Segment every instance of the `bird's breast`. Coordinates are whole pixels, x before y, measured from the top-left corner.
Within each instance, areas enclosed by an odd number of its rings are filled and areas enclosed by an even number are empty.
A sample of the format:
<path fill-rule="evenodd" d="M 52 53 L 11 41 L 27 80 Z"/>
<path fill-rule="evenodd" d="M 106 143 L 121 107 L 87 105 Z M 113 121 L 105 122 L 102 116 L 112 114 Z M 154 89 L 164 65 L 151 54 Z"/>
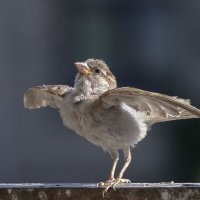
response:
<path fill-rule="evenodd" d="M 65 126 L 73 130 L 77 133 L 82 136 L 87 137 L 87 133 L 90 132 L 91 126 L 92 128 L 91 123 L 94 120 L 90 118 L 90 109 L 87 108 L 90 107 L 86 101 L 80 101 L 74 102 L 74 98 L 73 96 L 65 99 L 65 100 L 61 106 L 60 109 L 60 114 L 62 119 Z"/>
<path fill-rule="evenodd" d="M 111 147 L 114 148 L 121 148 L 135 144 L 145 137 L 147 129 L 147 127 L 142 118 L 136 111 L 125 103 L 121 103 L 120 105 L 108 107 L 100 107 L 95 109 L 88 104 L 84 104 L 82 101 L 80 104 L 74 104 L 70 101 L 66 101 L 60 108 L 60 112 L 64 125 L 73 130 L 80 135 L 84 137 L 89 141 L 97 146 L 101 146 L 105 150 Z"/>

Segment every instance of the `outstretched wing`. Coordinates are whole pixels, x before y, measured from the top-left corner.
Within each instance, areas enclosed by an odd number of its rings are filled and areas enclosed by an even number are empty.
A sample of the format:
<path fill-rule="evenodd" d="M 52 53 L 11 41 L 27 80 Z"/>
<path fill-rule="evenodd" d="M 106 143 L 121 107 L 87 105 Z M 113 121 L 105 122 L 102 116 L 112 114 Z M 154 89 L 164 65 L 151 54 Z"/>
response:
<path fill-rule="evenodd" d="M 31 88 L 25 93 L 24 98 L 24 107 L 26 108 L 33 109 L 42 107 L 51 106 L 57 108 L 59 107 L 59 103 L 63 100 L 64 97 L 72 88 L 66 85 L 41 85 L 43 86 L 38 86 Z"/>
<path fill-rule="evenodd" d="M 103 94 L 100 98 L 103 102 L 112 106 L 119 104 L 123 102 L 135 109 L 137 111 L 143 114 L 146 122 L 150 124 L 153 124 L 157 122 L 167 121 L 181 119 L 196 118 L 200 118 L 200 110 L 190 105 L 190 101 L 175 97 L 164 95 L 163 94 L 146 91 L 135 88 L 129 87 L 123 87 L 121 88 L 117 88 L 110 90 Z"/>

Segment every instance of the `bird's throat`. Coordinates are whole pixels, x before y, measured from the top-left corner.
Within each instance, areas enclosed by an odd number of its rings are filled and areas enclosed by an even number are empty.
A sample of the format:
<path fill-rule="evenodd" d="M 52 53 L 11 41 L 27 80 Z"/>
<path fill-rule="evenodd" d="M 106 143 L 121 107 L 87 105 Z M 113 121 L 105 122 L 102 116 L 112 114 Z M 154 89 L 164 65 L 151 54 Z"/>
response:
<path fill-rule="evenodd" d="M 77 93 L 78 94 L 86 96 L 91 95 L 93 91 L 92 88 L 91 83 L 87 76 L 84 76 L 79 74 L 76 76 L 75 83 L 74 87 Z"/>

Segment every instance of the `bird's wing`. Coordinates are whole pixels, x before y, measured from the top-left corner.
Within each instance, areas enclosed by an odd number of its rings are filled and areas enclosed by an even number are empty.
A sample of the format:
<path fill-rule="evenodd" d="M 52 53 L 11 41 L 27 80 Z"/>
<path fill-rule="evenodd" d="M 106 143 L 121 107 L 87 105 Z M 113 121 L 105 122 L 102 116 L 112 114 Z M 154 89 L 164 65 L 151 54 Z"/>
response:
<path fill-rule="evenodd" d="M 41 85 L 43 86 L 38 86 L 31 88 L 25 93 L 24 98 L 24 107 L 26 108 L 33 109 L 42 107 L 51 106 L 57 108 L 59 107 L 59 103 L 61 102 L 64 97 L 72 88 L 66 85 Z"/>
<path fill-rule="evenodd" d="M 108 91 L 102 95 L 101 94 L 100 100 L 105 103 L 111 105 L 111 106 L 119 104 L 123 102 L 135 109 L 137 111 L 144 114 L 145 121 L 150 124 L 153 124 L 157 122 L 167 121 L 179 119 L 198 118 L 200 117 L 200 110 L 190 105 L 190 101 L 176 97 L 164 95 L 164 94 L 157 93 L 146 91 L 131 87 L 123 87 L 121 88 L 116 88 Z"/>

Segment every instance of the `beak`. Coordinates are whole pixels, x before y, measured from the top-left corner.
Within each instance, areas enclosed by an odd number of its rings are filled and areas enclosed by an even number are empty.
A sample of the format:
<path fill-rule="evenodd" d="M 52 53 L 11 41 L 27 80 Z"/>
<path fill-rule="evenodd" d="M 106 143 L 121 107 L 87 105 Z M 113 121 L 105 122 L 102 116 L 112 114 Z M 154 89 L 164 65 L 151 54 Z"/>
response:
<path fill-rule="evenodd" d="M 87 75 L 91 75 L 92 73 L 86 62 L 78 62 L 74 63 L 78 71 L 82 74 Z"/>

